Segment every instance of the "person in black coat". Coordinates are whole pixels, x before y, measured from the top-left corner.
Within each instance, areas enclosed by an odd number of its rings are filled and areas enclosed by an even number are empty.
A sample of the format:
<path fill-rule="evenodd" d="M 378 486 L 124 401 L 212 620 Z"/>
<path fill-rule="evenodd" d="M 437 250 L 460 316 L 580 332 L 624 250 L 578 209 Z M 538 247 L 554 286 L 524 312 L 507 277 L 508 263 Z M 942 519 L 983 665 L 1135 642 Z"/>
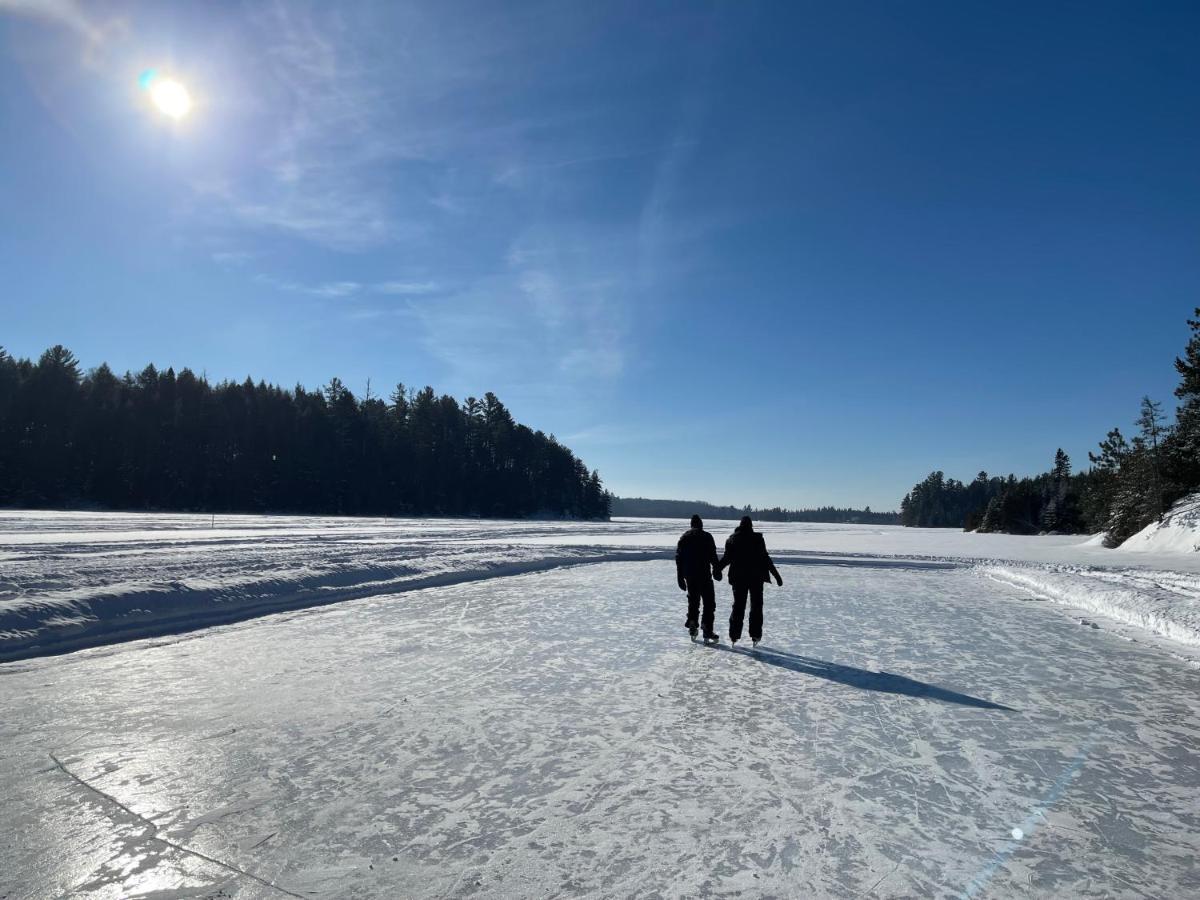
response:
<path fill-rule="evenodd" d="M 677 544 L 676 556 L 677 582 L 681 590 L 687 591 L 688 615 L 685 625 L 693 639 L 697 636 L 698 626 L 702 624 L 705 641 L 718 641 L 718 636 L 714 630 L 715 600 L 714 576 L 720 580 L 715 542 L 711 534 L 703 530 L 703 524 L 700 515 L 692 515 L 690 529 L 682 535 Z M 703 600 L 703 618 L 699 621 L 701 600 Z"/>
<path fill-rule="evenodd" d="M 750 602 L 749 633 L 755 647 L 762 638 L 763 614 L 763 586 L 773 576 L 778 586 L 782 586 L 782 579 L 768 553 L 763 535 L 754 531 L 750 517 L 745 515 L 733 533 L 726 541 L 724 553 L 713 574 L 719 579 L 721 571 L 729 566 L 729 579 L 734 599 L 729 624 L 729 638 L 734 645 L 741 638 L 747 598 Z"/>

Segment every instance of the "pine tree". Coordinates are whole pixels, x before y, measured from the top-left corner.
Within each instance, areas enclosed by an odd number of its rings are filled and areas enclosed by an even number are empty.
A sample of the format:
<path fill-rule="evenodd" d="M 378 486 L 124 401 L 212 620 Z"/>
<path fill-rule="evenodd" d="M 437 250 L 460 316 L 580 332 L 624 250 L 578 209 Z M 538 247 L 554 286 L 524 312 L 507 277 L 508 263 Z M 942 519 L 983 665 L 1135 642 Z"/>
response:
<path fill-rule="evenodd" d="M 1110 441 L 1102 445 L 1102 455 L 1092 459 L 1100 463 L 1100 472 L 1106 480 L 1104 486 L 1109 496 L 1105 546 L 1118 546 L 1139 530 L 1160 518 L 1163 510 L 1163 492 L 1159 463 L 1160 439 L 1163 432 L 1160 405 L 1144 396 L 1137 422 L 1140 433 L 1125 447 L 1123 439 Z"/>
<path fill-rule="evenodd" d="M 901 503 L 901 524 L 937 527 L 960 515 L 965 529 L 1019 533 L 1038 529 L 1070 533 L 1083 529 L 1106 532 L 1106 543 L 1112 547 L 1160 517 L 1173 500 L 1200 489 L 1200 307 L 1195 308 L 1196 318 L 1188 320 L 1191 334 L 1183 355 L 1174 361 L 1181 380 L 1174 393 L 1181 399 L 1174 427 L 1166 425 L 1160 404 L 1145 396 L 1141 402 L 1137 436 L 1128 442 L 1117 427 L 1099 444 L 1099 453 L 1089 453 L 1090 470 L 1072 476 L 1070 459 L 1060 447 L 1050 472 L 1031 479 L 990 479 L 983 471 L 966 487 L 936 471 L 914 487 Z"/>
<path fill-rule="evenodd" d="M 1089 452 L 1089 460 L 1093 465 L 1083 498 L 1083 513 L 1085 519 L 1093 529 L 1106 530 L 1118 485 L 1118 473 L 1132 450 L 1119 428 L 1113 428 L 1099 445 L 1100 454 Z"/>
<path fill-rule="evenodd" d="M 1069 456 L 1059 447 L 1056 452 L 1054 463 L 1050 473 L 1039 519 L 1042 530 L 1046 532 L 1062 532 L 1071 530 L 1072 525 L 1067 514 L 1067 501 L 1070 484 L 1071 465 Z"/>
<path fill-rule="evenodd" d="M 1059 447 L 1056 452 L 1055 461 L 1052 471 L 1054 480 L 1056 484 L 1065 486 L 1069 479 L 1071 474 L 1071 462 L 1069 456 Z"/>
<path fill-rule="evenodd" d="M 1168 501 L 1200 488 L 1200 306 L 1195 309 L 1196 318 L 1188 320 L 1191 334 L 1183 356 L 1175 359 L 1175 368 L 1182 378 L 1174 393 L 1180 399 L 1175 426 L 1164 440 L 1163 455 L 1164 480 L 1168 483 Z"/>
<path fill-rule="evenodd" d="M 1147 495 L 1144 508 L 1157 520 L 1161 520 L 1163 512 L 1163 484 L 1160 457 L 1160 444 L 1164 431 L 1161 404 L 1152 400 L 1149 396 L 1142 396 L 1140 415 L 1136 422 L 1140 430 L 1140 441 L 1147 458 L 1145 463 L 1147 472 L 1146 483 Z"/>
<path fill-rule="evenodd" d="M 16 403 L 21 380 L 21 376 L 16 361 L 8 354 L 4 348 L 0 346 L 0 504 L 10 504 L 16 501 L 16 460 L 17 428 L 13 408 Z"/>
<path fill-rule="evenodd" d="M 1195 319 L 1189 319 L 1188 324 L 1192 332 L 1183 357 L 1176 357 L 1174 365 L 1181 377 L 1181 381 L 1174 394 L 1186 404 L 1200 404 L 1200 306 L 1194 310 Z"/>
<path fill-rule="evenodd" d="M 493 394 L 461 403 L 428 387 L 414 394 L 399 384 L 389 404 L 374 396 L 358 400 L 337 377 L 319 391 L 287 390 L 250 379 L 213 385 L 186 369 L 160 371 L 153 365 L 118 379 L 104 364 L 81 377 L 77 359 L 63 347 L 53 347 L 34 364 L 0 351 L 0 503 L 56 507 L 81 501 L 110 507 L 363 514 L 483 514 L 513 517 L 543 511 L 564 517 L 607 517 L 611 500 L 598 475 L 554 439 L 517 423 Z"/>
<path fill-rule="evenodd" d="M 983 514 L 978 531 L 986 533 L 995 533 L 1003 530 L 1002 513 L 1002 498 L 999 493 L 991 497 Z"/>

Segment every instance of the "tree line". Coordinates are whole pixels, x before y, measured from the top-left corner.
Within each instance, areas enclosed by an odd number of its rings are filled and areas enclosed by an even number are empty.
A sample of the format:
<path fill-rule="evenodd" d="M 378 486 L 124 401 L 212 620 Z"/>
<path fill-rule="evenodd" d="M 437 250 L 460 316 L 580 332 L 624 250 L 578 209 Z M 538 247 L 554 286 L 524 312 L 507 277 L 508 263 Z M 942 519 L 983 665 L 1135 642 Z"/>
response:
<path fill-rule="evenodd" d="M 553 437 L 518 423 L 492 392 L 462 403 L 429 387 L 413 390 L 398 384 L 387 401 L 369 394 L 359 399 L 336 377 L 320 390 L 286 389 L 260 381 L 211 383 L 189 369 L 160 371 L 151 364 L 138 373 L 118 376 L 105 364 L 84 373 L 74 355 L 60 344 L 45 351 L 37 361 L 14 358 L 0 347 L 0 505 L 38 508 L 93 506 L 116 509 L 266 512 L 361 515 L 459 515 L 603 519 L 609 516 L 609 497 L 599 476 Z"/>
<path fill-rule="evenodd" d="M 755 509 L 751 507 L 719 506 L 701 501 L 687 501 L 638 498 L 623 498 L 613 496 L 612 501 L 612 515 L 634 517 L 687 518 L 694 514 L 713 519 L 737 519 L 746 514 L 756 520 L 782 522 L 888 524 L 900 524 L 899 514 L 895 512 L 874 512 L 868 507 L 862 510 L 829 506 L 812 509 L 787 509 L 776 507 L 765 509 Z"/>
<path fill-rule="evenodd" d="M 1157 519 L 1179 498 L 1200 489 L 1200 308 L 1195 308 L 1196 319 L 1189 319 L 1190 337 L 1183 354 L 1173 362 L 1181 380 L 1174 392 L 1179 401 L 1174 422 L 1168 422 L 1160 402 L 1143 397 L 1130 439 L 1115 427 L 1089 456 L 1090 467 L 1073 475 L 1070 458 L 1059 448 L 1050 471 L 1033 477 L 993 477 L 982 471 L 970 484 L 947 478 L 942 471 L 934 471 L 907 494 L 901 504 L 900 518 L 903 525 L 926 527 L 961 527 L 966 530 L 1028 534 L 1046 532 L 1075 533 L 1105 532 L 1105 546 L 1115 547 Z"/>

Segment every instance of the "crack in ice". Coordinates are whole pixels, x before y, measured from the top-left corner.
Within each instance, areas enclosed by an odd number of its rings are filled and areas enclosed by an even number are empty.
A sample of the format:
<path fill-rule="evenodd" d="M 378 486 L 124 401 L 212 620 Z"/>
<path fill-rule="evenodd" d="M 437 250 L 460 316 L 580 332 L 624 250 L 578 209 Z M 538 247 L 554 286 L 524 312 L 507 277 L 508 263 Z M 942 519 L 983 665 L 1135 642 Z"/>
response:
<path fill-rule="evenodd" d="M 153 833 L 149 835 L 149 840 L 158 842 L 177 851 L 203 860 L 291 897 L 302 898 L 302 895 L 294 893 L 237 866 L 192 849 L 163 837 L 158 834 L 158 827 L 155 823 L 131 809 L 114 796 L 98 788 L 69 769 L 51 750 L 47 753 L 57 768 L 82 787 L 113 804 Z"/>

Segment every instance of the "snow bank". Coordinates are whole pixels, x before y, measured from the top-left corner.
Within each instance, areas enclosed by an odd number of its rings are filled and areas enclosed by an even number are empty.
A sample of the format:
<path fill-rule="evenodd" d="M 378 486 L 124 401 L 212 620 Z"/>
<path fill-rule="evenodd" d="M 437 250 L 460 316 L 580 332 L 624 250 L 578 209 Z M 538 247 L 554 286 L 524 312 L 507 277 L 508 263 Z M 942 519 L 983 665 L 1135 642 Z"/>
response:
<path fill-rule="evenodd" d="M 13 582 L 0 581 L 0 662 L 63 652 L 127 640 L 181 632 L 281 612 L 370 596 L 385 595 L 575 565 L 617 561 L 671 558 L 673 552 L 633 548 L 489 546 L 485 548 L 415 545 L 385 548 L 372 544 L 369 561 L 361 553 L 338 559 L 346 550 L 312 543 L 260 549 L 256 566 L 241 547 L 224 559 L 207 553 L 180 572 L 180 560 L 195 555 L 195 548 L 176 548 L 153 560 L 153 549 L 122 550 L 129 562 L 119 561 L 117 572 L 94 565 L 90 579 L 73 584 L 58 584 L 52 576 L 17 587 Z M 137 558 L 151 555 L 149 565 Z"/>
<path fill-rule="evenodd" d="M 1042 597 L 1085 610 L 1191 646 L 1200 646 L 1200 579 L 1185 573 L 1147 571 L 1138 569 L 1104 570 L 1065 566 L 1025 566 L 1018 564 L 992 564 L 978 567 L 984 575 Z"/>
<path fill-rule="evenodd" d="M 1200 553 L 1200 493 L 1195 493 L 1177 502 L 1160 522 L 1153 523 L 1123 542 L 1118 549 L 1122 551 Z"/>

